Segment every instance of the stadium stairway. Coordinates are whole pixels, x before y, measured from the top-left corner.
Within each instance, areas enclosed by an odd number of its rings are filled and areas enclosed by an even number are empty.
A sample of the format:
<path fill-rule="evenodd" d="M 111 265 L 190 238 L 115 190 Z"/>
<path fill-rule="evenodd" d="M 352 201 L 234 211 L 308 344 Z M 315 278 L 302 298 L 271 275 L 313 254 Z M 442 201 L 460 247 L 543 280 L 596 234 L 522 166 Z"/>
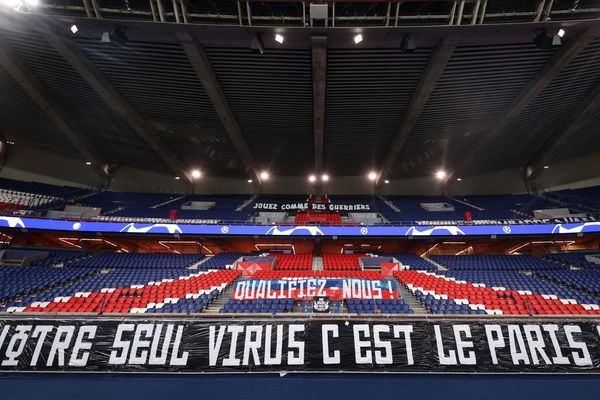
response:
<path fill-rule="evenodd" d="M 384 197 L 380 195 L 377 195 L 378 198 L 382 201 L 389 207 L 394 211 L 398 213 L 402 211 L 397 207 L 390 201 Z"/>
<path fill-rule="evenodd" d="M 409 307 L 417 314 L 430 314 L 427 310 L 407 288 L 400 282 L 396 279 L 398 290 L 400 296 Z"/>
<path fill-rule="evenodd" d="M 155 209 L 169 204 L 180 200 L 187 196 L 183 195 L 181 195 L 181 196 L 173 198 L 161 203 L 156 204 L 150 207 L 150 208 Z"/>
<path fill-rule="evenodd" d="M 324 270 L 323 265 L 323 258 L 318 256 L 313 256 L 312 263 L 312 270 L 317 271 Z"/>
<path fill-rule="evenodd" d="M 448 271 L 448 268 L 432 259 L 427 257 L 428 256 L 423 255 L 421 257 L 437 267 L 439 269 L 437 270 Z"/>
<path fill-rule="evenodd" d="M 253 196 L 241 204 L 235 211 L 243 211 L 246 207 L 254 202 L 258 197 L 258 195 L 255 195 Z"/>
<path fill-rule="evenodd" d="M 485 209 L 481 207 L 475 205 L 465 200 L 462 200 L 455 197 L 450 196 L 449 198 L 454 201 L 458 203 L 462 204 L 468 207 L 475 209 L 479 211 L 484 211 Z"/>
<path fill-rule="evenodd" d="M 248 278 L 243 277 L 239 277 L 232 282 L 226 289 L 222 291 L 218 297 L 208 306 L 204 312 L 207 313 L 218 314 L 225 304 L 229 301 L 234 290 L 236 286 L 238 281 L 248 280 Z"/>
<path fill-rule="evenodd" d="M 201 264 L 202 264 L 210 259 L 212 257 L 204 257 L 204 258 L 188 267 L 187 269 L 192 270 L 197 270 Z"/>

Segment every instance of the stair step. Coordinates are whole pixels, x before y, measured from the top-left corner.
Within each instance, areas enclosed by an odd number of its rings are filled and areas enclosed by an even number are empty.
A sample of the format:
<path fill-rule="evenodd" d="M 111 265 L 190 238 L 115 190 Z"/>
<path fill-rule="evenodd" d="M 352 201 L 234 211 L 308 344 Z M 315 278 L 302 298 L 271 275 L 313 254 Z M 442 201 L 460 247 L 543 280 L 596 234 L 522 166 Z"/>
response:
<path fill-rule="evenodd" d="M 206 313 L 218 313 L 221 309 L 229 300 L 238 282 L 242 280 L 248 280 L 244 277 L 240 277 L 235 280 L 224 290 L 220 294 L 204 311 Z"/>
<path fill-rule="evenodd" d="M 315 271 L 319 271 L 324 269 L 323 264 L 323 259 L 324 258 L 315 256 L 312 261 L 312 269 Z"/>
<path fill-rule="evenodd" d="M 183 195 L 182 195 L 168 200 L 164 202 L 152 206 L 149 208 L 155 209 L 162 206 L 169 204 L 182 199 L 187 196 Z"/>
<path fill-rule="evenodd" d="M 438 270 L 447 271 L 448 271 L 448 268 L 441 264 L 423 255 L 421 257 L 437 267 Z"/>
<path fill-rule="evenodd" d="M 259 195 L 254 195 L 239 206 L 235 211 L 243 211 L 243 209 L 253 202 L 258 196 Z"/>
<path fill-rule="evenodd" d="M 398 281 L 397 280 L 398 292 L 406 304 L 413 310 L 414 310 L 415 314 L 430 314 L 427 310 L 417 299 L 409 290 Z"/>

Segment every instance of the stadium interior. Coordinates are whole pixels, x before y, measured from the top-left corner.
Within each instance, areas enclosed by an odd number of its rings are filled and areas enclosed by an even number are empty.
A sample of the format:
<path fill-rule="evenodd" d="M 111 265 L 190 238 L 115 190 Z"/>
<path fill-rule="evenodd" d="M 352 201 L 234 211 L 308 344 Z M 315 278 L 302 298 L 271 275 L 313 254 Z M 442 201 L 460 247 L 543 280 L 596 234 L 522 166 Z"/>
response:
<path fill-rule="evenodd" d="M 500 399 L 508 396 L 538 398 L 594 397 L 600 387 L 600 87 L 600 5 L 597 1 L 509 0 L 406 1 L 298 0 L 0 0 L 0 392 L 14 399 L 199 398 L 317 398 L 407 395 L 416 398 Z"/>

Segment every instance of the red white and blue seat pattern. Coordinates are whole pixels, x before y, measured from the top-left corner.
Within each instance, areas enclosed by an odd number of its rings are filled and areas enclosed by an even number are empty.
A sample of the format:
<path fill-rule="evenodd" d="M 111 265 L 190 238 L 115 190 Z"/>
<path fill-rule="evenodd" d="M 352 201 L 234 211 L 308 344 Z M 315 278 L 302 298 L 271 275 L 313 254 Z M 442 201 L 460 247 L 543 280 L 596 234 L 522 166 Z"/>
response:
<path fill-rule="evenodd" d="M 0 310 L 9 312 L 72 313 L 145 313 L 168 312 L 190 313 L 203 311 L 217 296 L 241 274 L 237 271 L 224 269 L 208 270 L 204 268 L 188 269 L 189 265 L 200 259 L 202 255 L 184 255 L 106 253 L 101 255 L 75 262 L 73 265 L 55 270 L 74 271 L 94 271 L 92 275 L 44 290 L 6 303 Z"/>
<path fill-rule="evenodd" d="M 506 272 L 486 274 L 459 274 L 451 272 L 432 272 L 408 270 L 395 272 L 397 279 L 413 293 L 430 312 L 446 314 L 490 314 L 494 315 L 565 314 L 600 314 L 600 301 L 591 296 L 528 276 L 517 272 L 510 273 Z"/>

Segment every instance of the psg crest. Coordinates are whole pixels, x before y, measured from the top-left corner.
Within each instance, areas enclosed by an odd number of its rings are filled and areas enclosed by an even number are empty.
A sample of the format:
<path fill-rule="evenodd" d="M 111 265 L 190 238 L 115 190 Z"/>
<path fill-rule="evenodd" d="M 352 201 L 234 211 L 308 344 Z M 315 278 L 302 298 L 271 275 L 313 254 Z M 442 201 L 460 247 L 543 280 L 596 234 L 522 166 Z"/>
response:
<path fill-rule="evenodd" d="M 313 311 L 315 312 L 322 313 L 326 313 L 330 311 L 330 302 L 328 298 L 329 297 L 320 296 L 322 297 L 316 297 L 313 301 Z"/>

